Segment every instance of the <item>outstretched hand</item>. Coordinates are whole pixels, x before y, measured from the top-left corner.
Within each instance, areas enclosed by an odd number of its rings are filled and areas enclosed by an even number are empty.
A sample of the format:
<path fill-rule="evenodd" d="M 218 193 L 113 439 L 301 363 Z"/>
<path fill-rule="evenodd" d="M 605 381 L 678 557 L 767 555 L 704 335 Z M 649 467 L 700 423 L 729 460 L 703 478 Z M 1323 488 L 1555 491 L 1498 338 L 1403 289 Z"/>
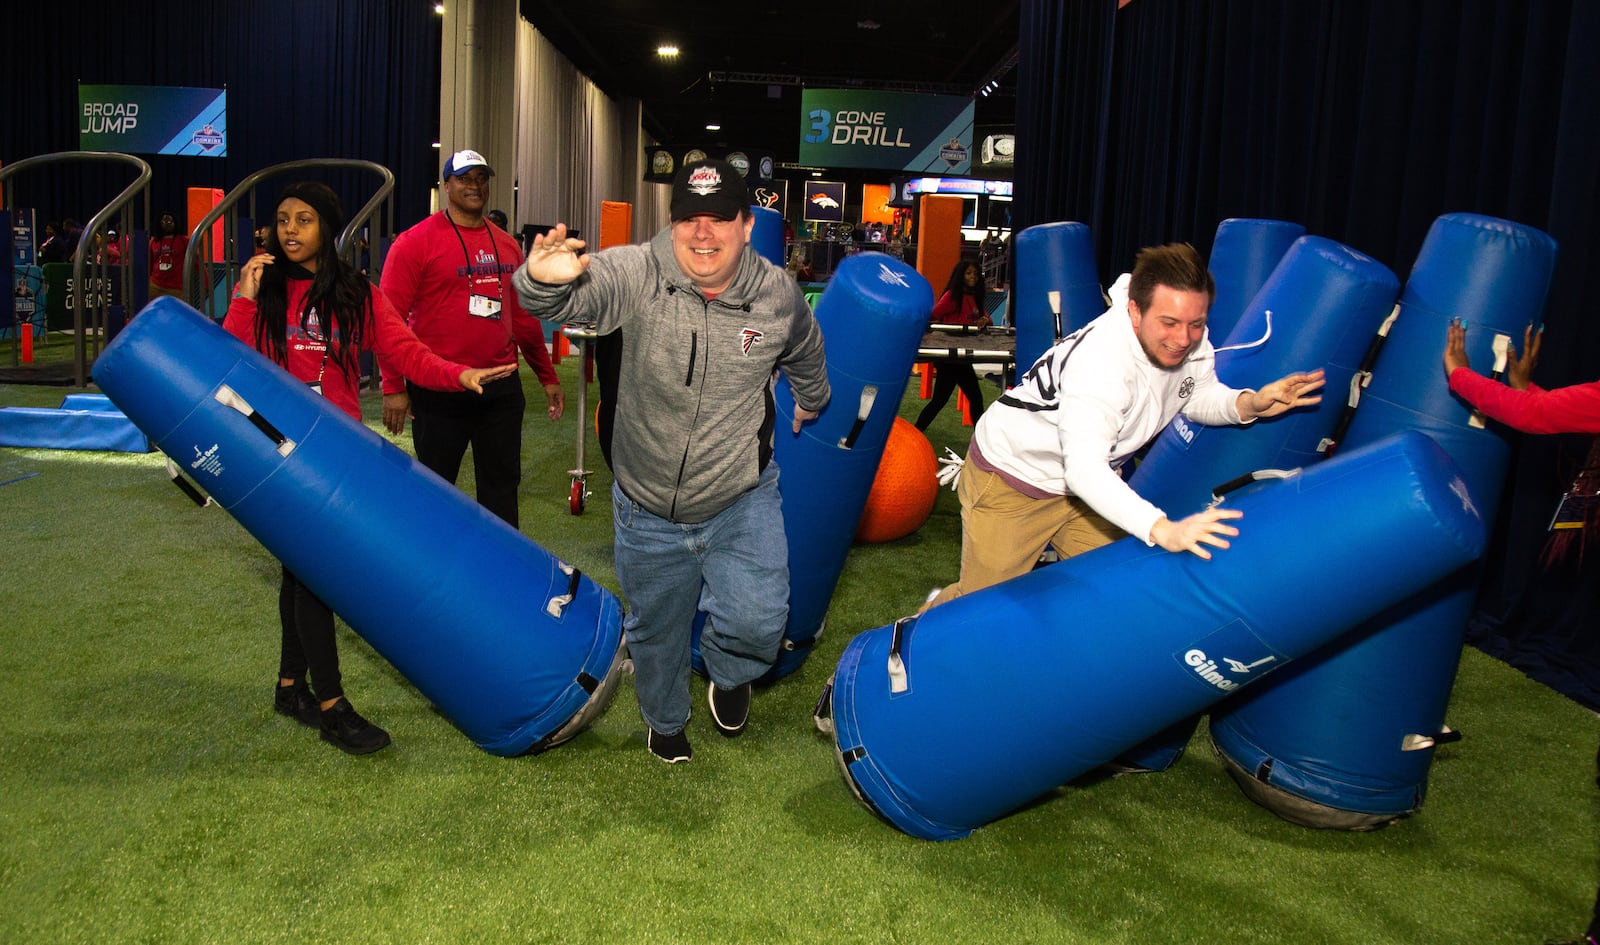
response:
<path fill-rule="evenodd" d="M 1520 358 L 1514 346 L 1509 352 L 1506 373 L 1506 383 L 1511 387 L 1518 390 L 1525 390 L 1531 385 L 1531 375 L 1538 359 L 1542 337 L 1543 325 L 1539 325 L 1537 331 L 1531 323 L 1525 328 L 1524 341 Z"/>
<path fill-rule="evenodd" d="M 1319 404 L 1322 398 L 1319 393 L 1325 382 L 1324 371 L 1320 369 L 1310 372 L 1301 372 L 1288 375 L 1262 387 L 1258 390 L 1242 392 L 1237 405 L 1241 418 L 1246 420 L 1273 417 L 1295 408 Z"/>
<path fill-rule="evenodd" d="M 1243 517 L 1243 511 L 1218 507 L 1204 510 L 1174 523 L 1163 516 L 1151 527 L 1150 538 L 1157 545 L 1171 552 L 1189 552 L 1208 560 L 1213 556 L 1203 545 L 1224 549 L 1231 547 L 1227 537 L 1238 536 L 1239 530 L 1225 522 Z"/>
<path fill-rule="evenodd" d="M 1543 325 L 1536 327 L 1531 323 L 1525 328 L 1524 341 L 1520 354 L 1515 346 L 1509 346 L 1506 363 L 1505 380 L 1508 386 L 1518 390 L 1525 390 L 1530 386 L 1532 373 L 1537 363 L 1542 341 Z M 1447 341 L 1443 357 L 1444 368 L 1447 378 L 1458 368 L 1471 368 L 1466 350 L 1466 324 L 1458 320 L 1452 320 L 1447 329 Z"/>
<path fill-rule="evenodd" d="M 471 392 L 481 394 L 483 383 L 490 382 L 508 376 L 517 370 L 517 365 L 512 363 L 486 368 L 477 368 L 465 370 L 460 374 L 458 379 L 462 388 Z"/>
<path fill-rule="evenodd" d="M 563 285 L 576 280 L 588 267 L 591 258 L 578 252 L 586 247 L 586 241 L 567 237 L 567 226 L 563 223 L 557 223 L 548 233 L 536 236 L 528 253 L 525 269 L 528 277 L 536 282 L 553 285 Z"/>
<path fill-rule="evenodd" d="M 1443 363 L 1447 379 L 1457 368 L 1471 368 L 1465 345 L 1466 329 L 1464 324 L 1456 320 L 1452 320 L 1447 327 L 1447 341 L 1443 356 Z"/>

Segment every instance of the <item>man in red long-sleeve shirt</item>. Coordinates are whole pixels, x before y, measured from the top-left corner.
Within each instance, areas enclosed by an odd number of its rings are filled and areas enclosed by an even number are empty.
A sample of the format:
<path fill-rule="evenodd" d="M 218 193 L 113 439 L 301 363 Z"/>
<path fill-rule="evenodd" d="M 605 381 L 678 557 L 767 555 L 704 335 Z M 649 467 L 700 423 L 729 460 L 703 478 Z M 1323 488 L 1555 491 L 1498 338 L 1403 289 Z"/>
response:
<path fill-rule="evenodd" d="M 483 219 L 493 171 L 479 153 L 465 149 L 450 156 L 441 174 L 447 207 L 400 234 L 385 260 L 380 283 L 383 292 L 408 321 L 414 334 L 436 353 L 449 360 L 484 366 L 516 363 L 518 349 L 538 376 L 548 401 L 547 413 L 552 422 L 563 416 L 564 396 L 546 349 L 542 324 L 523 310 L 509 279 L 522 262 L 522 251 L 508 234 Z M 397 367 L 381 358 L 385 424 L 391 429 L 402 428 L 406 417 L 413 419 L 413 439 L 418 461 L 454 484 L 468 445 L 473 451 L 478 503 L 514 527 L 518 525 L 517 494 L 521 476 L 521 433 L 525 402 L 520 379 L 514 375 L 485 385 L 481 397 L 431 391 L 405 381 Z"/>

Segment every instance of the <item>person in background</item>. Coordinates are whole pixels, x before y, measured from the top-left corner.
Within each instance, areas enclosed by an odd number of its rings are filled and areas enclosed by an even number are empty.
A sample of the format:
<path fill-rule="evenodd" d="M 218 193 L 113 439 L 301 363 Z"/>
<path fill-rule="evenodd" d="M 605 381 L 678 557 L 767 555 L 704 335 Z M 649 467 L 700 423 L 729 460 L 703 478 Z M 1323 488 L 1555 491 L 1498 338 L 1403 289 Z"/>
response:
<path fill-rule="evenodd" d="M 1135 492 L 1119 474 L 1122 466 L 1179 413 L 1205 425 L 1243 424 L 1321 402 L 1323 370 L 1291 374 L 1255 390 L 1228 388 L 1216 376 L 1214 351 L 1206 335 L 1206 317 L 1215 292 L 1214 279 L 1195 249 L 1185 243 L 1141 249 L 1131 274 L 1122 274 L 1109 293 L 1112 305 L 1106 312 L 1050 349 L 979 420 L 957 481 L 963 523 L 960 580 L 930 595 L 923 609 L 1026 574 L 1050 546 L 1064 559 L 1129 535 L 1166 550 L 1211 558 L 1210 548 L 1226 549 L 1242 511 L 1217 507 L 1175 521 Z"/>
<path fill-rule="evenodd" d="M 930 315 L 930 323 L 947 324 L 985 328 L 991 324 L 985 305 L 985 287 L 980 268 L 976 261 L 962 259 L 953 269 L 943 293 L 936 302 Z M 919 430 L 925 431 L 948 401 L 953 391 L 958 387 L 968 400 L 972 420 L 975 424 L 983 414 L 983 393 L 976 372 L 970 363 L 952 360 L 938 363 L 935 367 L 935 379 L 931 396 L 915 423 Z"/>
<path fill-rule="evenodd" d="M 57 225 L 52 222 L 46 222 L 43 228 L 43 240 L 39 243 L 36 253 L 36 257 L 40 265 L 63 262 L 69 258 L 69 252 L 59 232 Z"/>
<path fill-rule="evenodd" d="M 629 606 L 624 623 L 648 750 L 662 762 L 687 762 L 693 756 L 688 734 L 692 640 L 697 611 L 706 612 L 699 646 L 709 680 L 706 695 L 713 725 L 727 738 L 744 732 L 751 710 L 752 684 L 774 664 L 788 616 L 789 577 L 777 464 L 773 458 L 776 409 L 772 388 L 776 371 L 783 370 L 794 392 L 793 434 L 827 404 L 830 395 L 822 333 L 796 281 L 747 246 L 755 222 L 744 177 L 727 162 L 701 159 L 680 169 L 670 192 L 670 224 L 645 245 L 613 247 L 589 256 L 561 223 L 534 240 L 527 264 L 513 279 L 526 309 L 557 322 L 593 318 L 600 335 L 622 330 L 610 461 L 615 475 L 612 493 L 616 573 Z"/>
<path fill-rule="evenodd" d="M 509 225 L 507 215 L 502 211 L 498 209 L 490 210 L 486 215 L 487 219 L 503 231 L 509 232 Z"/>
<path fill-rule="evenodd" d="M 564 395 L 547 350 L 542 323 L 525 312 L 510 281 L 523 259 L 521 250 L 511 237 L 485 220 L 484 211 L 494 173 L 480 153 L 464 149 L 451 155 L 442 171 L 442 187 L 448 206 L 401 233 L 385 259 L 381 279 L 382 289 L 422 341 L 442 356 L 474 363 L 516 366 L 519 348 L 545 391 L 548 418 L 554 423 L 564 412 Z M 380 353 L 385 425 L 394 430 L 413 418 L 413 437 L 417 460 L 453 484 L 469 445 L 472 449 L 478 502 L 513 527 L 517 527 L 525 397 L 520 379 L 511 374 L 487 386 L 482 397 L 432 391 L 413 383 L 398 366 L 387 363 Z"/>
<path fill-rule="evenodd" d="M 149 240 L 149 294 L 151 299 L 161 296 L 183 297 L 183 275 L 182 268 L 189 242 L 188 236 L 178 232 L 176 219 L 172 211 L 163 211 L 158 218 L 156 234 Z"/>
<path fill-rule="evenodd" d="M 1466 350 L 1467 325 L 1454 321 L 1448 326 L 1443 361 L 1450 391 L 1488 417 L 1527 434 L 1600 434 L 1600 380 L 1546 391 L 1530 380 L 1540 351 L 1543 330 L 1530 325 L 1525 331 L 1521 356 L 1512 345 L 1508 358 L 1504 384 L 1472 370 Z M 1576 540 L 1582 547 L 1593 543 L 1600 534 L 1600 450 L 1600 437 L 1592 444 L 1586 464 L 1556 517 L 1569 519 L 1573 527 L 1565 533 L 1579 532 Z M 1585 937 L 1565 945 L 1597 945 L 1600 941 L 1600 889 L 1597 889 L 1595 905 Z M 1586 508 L 1572 510 L 1571 516 L 1562 516 L 1568 503 L 1587 498 Z M 1600 771 L 1600 750 L 1596 753 L 1596 767 Z"/>
<path fill-rule="evenodd" d="M 382 294 L 339 256 L 335 242 L 344 225 L 343 207 L 331 189 L 319 183 L 301 182 L 286 187 L 277 206 L 276 226 L 268 234 L 265 252 L 252 256 L 242 267 L 237 289 L 223 322 L 226 330 L 279 365 L 351 417 L 360 422 L 357 365 L 360 352 L 368 347 L 388 355 L 419 383 L 434 389 L 482 393 L 483 386 L 514 371 L 513 364 L 477 369 L 438 357 L 417 340 Z M 279 678 L 274 693 L 274 710 L 320 731 L 321 739 L 350 754 L 367 754 L 391 743 L 390 734 L 359 715 L 343 692 L 332 612 L 298 576 L 283 567 L 279 598 L 281 633 Z M 306 681 L 309 671 L 316 695 Z"/>

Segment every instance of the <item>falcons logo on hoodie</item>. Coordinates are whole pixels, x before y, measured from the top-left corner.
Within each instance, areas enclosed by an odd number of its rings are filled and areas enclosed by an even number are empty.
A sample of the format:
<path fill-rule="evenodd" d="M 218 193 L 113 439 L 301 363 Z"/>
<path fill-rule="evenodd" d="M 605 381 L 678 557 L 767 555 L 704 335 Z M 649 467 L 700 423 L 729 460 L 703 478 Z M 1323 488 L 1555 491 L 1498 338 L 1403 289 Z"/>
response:
<path fill-rule="evenodd" d="M 747 356 L 753 344 L 760 342 L 763 336 L 763 332 L 755 329 L 746 328 L 741 330 L 740 335 L 740 339 L 742 352 Z"/>

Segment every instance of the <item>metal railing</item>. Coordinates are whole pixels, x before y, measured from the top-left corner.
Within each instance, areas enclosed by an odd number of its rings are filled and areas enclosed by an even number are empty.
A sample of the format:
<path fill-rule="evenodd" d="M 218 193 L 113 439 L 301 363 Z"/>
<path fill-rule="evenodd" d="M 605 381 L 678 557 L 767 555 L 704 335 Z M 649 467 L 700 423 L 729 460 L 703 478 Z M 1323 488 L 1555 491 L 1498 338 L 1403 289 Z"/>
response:
<path fill-rule="evenodd" d="M 352 159 L 323 158 L 301 160 L 274 165 L 247 176 L 199 221 L 191 235 L 183 264 L 185 301 L 216 320 L 224 315 L 214 311 L 217 286 L 225 288 L 222 298 L 230 298 L 240 269 L 251 253 L 240 248 L 253 245 L 253 234 L 240 234 L 237 207 L 245 201 L 250 219 L 261 225 L 256 213 L 256 193 L 260 184 L 268 179 L 311 170 L 348 169 L 371 172 L 380 179 L 375 192 L 350 219 L 336 240 L 339 254 L 353 265 L 358 265 L 359 236 L 368 225 L 373 279 L 381 270 L 382 256 L 395 235 L 394 176 L 388 168 L 376 163 Z M 210 231 L 218 220 L 223 220 L 224 252 L 218 265 Z M 197 274 L 208 273 L 203 298 L 197 298 Z M 209 260 L 208 267 L 221 266 L 220 284 L 213 269 L 201 266 L 201 260 Z"/>
<path fill-rule="evenodd" d="M 74 251 L 70 299 L 75 334 L 74 361 L 76 387 L 86 387 L 89 380 L 89 367 L 99 350 L 105 332 L 111 292 L 85 291 L 108 283 L 105 276 L 106 254 L 93 254 L 95 237 L 117 213 L 122 212 L 121 232 L 130 233 L 143 227 L 129 224 L 129 207 L 138 198 L 143 197 L 142 218 L 148 226 L 150 210 L 149 186 L 152 175 L 150 165 L 140 158 L 122 153 L 77 151 L 52 153 L 27 158 L 0 168 L 0 189 L 6 189 L 6 209 L 14 209 L 12 189 L 2 188 L 7 180 L 24 171 L 49 165 L 81 161 L 123 163 L 135 171 L 135 180 L 90 218 L 84 226 Z M 131 305 L 133 284 L 131 266 L 121 266 L 122 295 L 125 305 Z M 86 268 L 91 281 L 85 282 Z"/>

